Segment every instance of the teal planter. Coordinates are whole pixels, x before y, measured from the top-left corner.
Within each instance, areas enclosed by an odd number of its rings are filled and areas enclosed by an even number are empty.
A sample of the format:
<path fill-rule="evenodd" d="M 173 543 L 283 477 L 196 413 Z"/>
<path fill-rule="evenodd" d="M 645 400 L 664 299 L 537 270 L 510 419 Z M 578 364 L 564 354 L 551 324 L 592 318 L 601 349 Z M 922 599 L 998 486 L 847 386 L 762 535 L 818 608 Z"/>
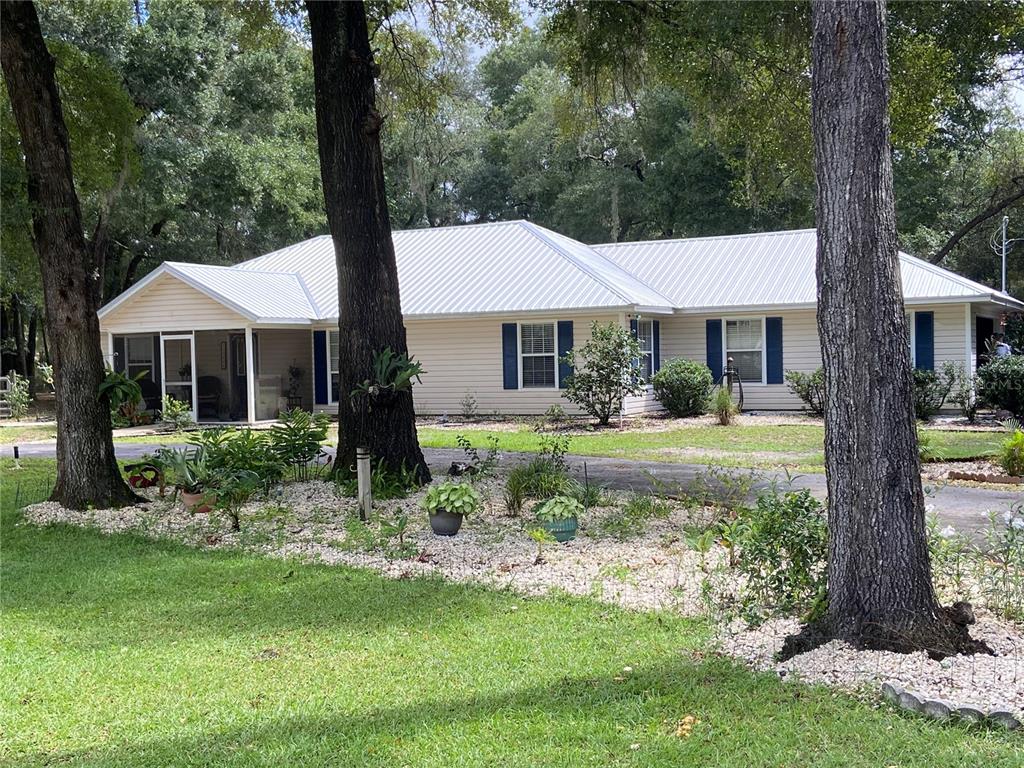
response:
<path fill-rule="evenodd" d="M 539 525 L 550 534 L 559 542 L 566 542 L 575 538 L 577 533 L 578 523 L 576 517 L 559 519 L 549 522 L 540 521 Z"/>

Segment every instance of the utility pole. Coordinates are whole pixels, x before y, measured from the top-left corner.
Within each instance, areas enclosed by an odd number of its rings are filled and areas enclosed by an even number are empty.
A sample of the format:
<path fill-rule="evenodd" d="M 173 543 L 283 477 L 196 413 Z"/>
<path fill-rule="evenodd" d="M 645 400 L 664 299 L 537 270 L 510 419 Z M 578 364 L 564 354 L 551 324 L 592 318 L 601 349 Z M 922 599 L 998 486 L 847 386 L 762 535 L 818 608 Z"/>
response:
<path fill-rule="evenodd" d="M 1007 251 L 1008 247 L 1007 232 L 1009 217 L 1005 214 L 1002 219 L 1002 234 L 1001 257 L 1001 292 L 1007 293 Z"/>

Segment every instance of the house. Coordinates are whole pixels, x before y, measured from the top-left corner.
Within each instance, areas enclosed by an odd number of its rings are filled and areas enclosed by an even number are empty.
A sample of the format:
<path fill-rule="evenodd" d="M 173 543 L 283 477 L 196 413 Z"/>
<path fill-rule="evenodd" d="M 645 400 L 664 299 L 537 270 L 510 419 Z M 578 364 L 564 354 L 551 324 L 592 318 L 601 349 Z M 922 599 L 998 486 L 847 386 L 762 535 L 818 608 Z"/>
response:
<path fill-rule="evenodd" d="M 743 377 L 746 408 L 797 409 L 801 405 L 782 380 L 785 369 L 812 371 L 821 363 L 815 316 L 815 230 L 588 246 L 524 220 L 394 232 L 394 239 L 409 348 L 427 371 L 414 393 L 419 414 L 458 413 L 468 393 L 481 413 L 536 414 L 557 403 L 572 411 L 559 390 L 570 372 L 558 357 L 588 339 L 592 322 L 615 323 L 631 328 L 641 341 L 644 371 L 657 371 L 664 360 L 680 357 L 706 362 L 717 379 L 729 357 Z M 157 408 L 163 394 L 189 402 L 198 421 L 253 421 L 272 419 L 286 406 L 333 412 L 338 399 L 336 265 L 331 237 L 322 235 L 231 267 L 166 262 L 98 312 L 107 358 L 114 367 L 134 375 L 143 371 L 147 407 Z M 1024 302 L 908 255 L 899 254 L 914 365 L 932 369 L 951 359 L 974 371 L 984 344 L 1006 312 L 1024 310 Z M 660 408 L 651 391 L 625 403 L 630 415 Z"/>

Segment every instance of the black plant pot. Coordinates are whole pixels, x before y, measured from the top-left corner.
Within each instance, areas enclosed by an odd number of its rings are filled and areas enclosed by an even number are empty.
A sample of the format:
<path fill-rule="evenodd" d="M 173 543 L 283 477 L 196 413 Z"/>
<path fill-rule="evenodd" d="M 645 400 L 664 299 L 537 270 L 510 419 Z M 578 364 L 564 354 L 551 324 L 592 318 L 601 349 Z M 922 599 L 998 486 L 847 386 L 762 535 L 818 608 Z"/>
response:
<path fill-rule="evenodd" d="M 438 509 L 435 513 L 429 516 L 429 521 L 432 529 L 435 535 L 444 536 L 453 536 L 457 534 L 463 522 L 463 515 L 452 513 L 443 509 Z"/>

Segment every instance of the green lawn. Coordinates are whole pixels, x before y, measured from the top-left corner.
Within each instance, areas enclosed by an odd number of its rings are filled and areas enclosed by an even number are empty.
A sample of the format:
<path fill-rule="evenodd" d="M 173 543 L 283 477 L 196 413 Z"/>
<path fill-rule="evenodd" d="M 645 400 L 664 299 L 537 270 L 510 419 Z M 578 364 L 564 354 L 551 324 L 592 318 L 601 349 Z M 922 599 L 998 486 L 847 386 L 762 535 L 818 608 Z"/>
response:
<path fill-rule="evenodd" d="M 707 626 L 670 615 L 629 613 L 580 598 L 524 599 L 512 594 L 421 579 L 389 581 L 359 569 L 307 565 L 225 552 L 207 553 L 129 536 L 107 536 L 59 525 L 43 529 L 17 524 L 11 485 L 40 492 L 40 478 L 53 471 L 52 461 L 25 461 L 19 472 L 2 462 L 2 669 L 0 692 L 0 760 L 4 765 L 295 766 L 827 766 L 1019 766 L 1020 737 L 958 725 L 944 725 L 870 706 L 822 689 L 783 684 L 771 675 L 758 675 L 706 653 Z M 689 738 L 676 737 L 673 724 L 688 714 L 700 719 Z"/>
<path fill-rule="evenodd" d="M 0 445 L 10 445 L 16 443 L 21 443 L 35 441 L 56 439 L 56 427 L 52 425 L 47 426 L 20 426 L 16 427 L 6 426 L 0 426 Z"/>
<path fill-rule="evenodd" d="M 609 429 L 574 435 L 569 450 L 575 454 L 675 462 L 712 463 L 730 466 L 776 467 L 787 466 L 806 471 L 823 471 L 823 427 L 815 425 L 734 425 L 729 427 L 709 426 L 691 426 L 662 431 Z M 476 447 L 485 446 L 491 434 L 498 436 L 501 449 L 509 451 L 537 451 L 542 437 L 526 425 L 515 431 L 499 432 L 468 428 L 464 430 L 421 426 L 418 430 L 421 445 L 428 447 L 457 447 L 456 436 L 463 433 Z M 1003 434 L 929 429 L 936 450 L 946 459 L 973 458 L 995 454 Z"/>

